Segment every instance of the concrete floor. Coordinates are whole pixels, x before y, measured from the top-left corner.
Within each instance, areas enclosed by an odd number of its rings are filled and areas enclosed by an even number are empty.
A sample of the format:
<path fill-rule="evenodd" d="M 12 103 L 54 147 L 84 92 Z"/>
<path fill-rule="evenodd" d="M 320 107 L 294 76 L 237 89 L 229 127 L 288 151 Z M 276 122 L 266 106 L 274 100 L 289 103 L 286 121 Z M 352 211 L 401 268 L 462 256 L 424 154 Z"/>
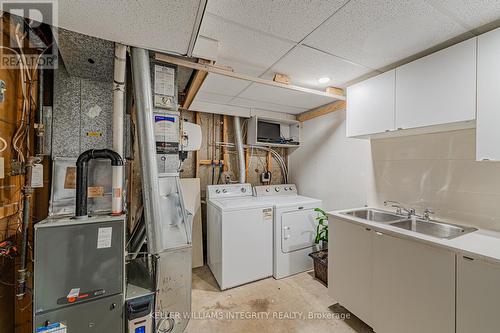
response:
<path fill-rule="evenodd" d="M 263 333 L 307 333 L 311 332 L 358 333 L 374 333 L 369 327 L 339 305 L 327 295 L 327 288 L 320 282 L 314 278 L 312 272 L 302 273 L 285 279 L 277 280 L 270 278 L 221 292 L 215 280 L 207 266 L 193 270 L 193 281 L 192 304 L 193 317 L 187 327 L 185 333 L 222 333 L 226 332 Z M 312 319 L 311 315 L 323 317 Z"/>

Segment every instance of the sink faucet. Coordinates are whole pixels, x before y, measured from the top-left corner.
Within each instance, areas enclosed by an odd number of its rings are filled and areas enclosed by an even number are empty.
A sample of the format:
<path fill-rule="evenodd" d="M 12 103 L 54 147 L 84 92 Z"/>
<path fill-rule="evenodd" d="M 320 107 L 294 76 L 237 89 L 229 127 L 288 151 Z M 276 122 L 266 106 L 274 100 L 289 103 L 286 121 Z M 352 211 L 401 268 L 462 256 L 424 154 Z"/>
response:
<path fill-rule="evenodd" d="M 415 216 L 415 209 L 411 208 L 406 208 L 400 203 L 396 201 L 389 200 L 385 200 L 387 201 L 384 201 L 384 206 L 388 206 L 390 203 L 391 207 L 397 208 L 396 209 L 396 213 L 400 215 L 403 215 L 403 213 L 401 212 L 405 211 L 410 219 L 414 214 Z"/>
<path fill-rule="evenodd" d="M 423 219 L 428 222 L 429 220 L 430 222 L 430 215 L 435 213 L 430 209 L 429 208 L 425 208 L 423 214 Z"/>

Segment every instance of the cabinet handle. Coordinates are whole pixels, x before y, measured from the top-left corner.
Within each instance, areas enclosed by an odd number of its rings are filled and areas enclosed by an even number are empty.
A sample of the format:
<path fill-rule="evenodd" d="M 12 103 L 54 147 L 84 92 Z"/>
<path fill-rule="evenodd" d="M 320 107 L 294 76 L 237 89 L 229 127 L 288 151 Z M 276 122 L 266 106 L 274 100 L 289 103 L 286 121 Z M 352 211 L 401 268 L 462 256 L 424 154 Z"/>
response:
<path fill-rule="evenodd" d="M 379 236 L 383 236 L 384 234 L 380 232 L 376 231 L 375 234 Z"/>
<path fill-rule="evenodd" d="M 398 130 L 403 130 L 403 128 L 401 127 L 399 127 Z"/>
<path fill-rule="evenodd" d="M 487 158 L 483 158 L 482 161 L 488 161 L 491 159 Z"/>
<path fill-rule="evenodd" d="M 366 231 L 371 231 L 373 229 L 369 228 L 365 228 Z"/>
<path fill-rule="evenodd" d="M 474 261 L 474 258 L 469 257 L 467 256 L 463 256 L 463 259 L 470 261 Z"/>

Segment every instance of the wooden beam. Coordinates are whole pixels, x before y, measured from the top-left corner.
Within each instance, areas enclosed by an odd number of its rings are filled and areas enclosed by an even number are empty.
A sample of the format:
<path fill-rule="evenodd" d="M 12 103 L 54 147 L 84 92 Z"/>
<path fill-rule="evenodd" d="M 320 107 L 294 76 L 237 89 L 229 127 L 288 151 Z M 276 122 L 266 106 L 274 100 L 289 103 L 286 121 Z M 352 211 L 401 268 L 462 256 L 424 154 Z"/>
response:
<path fill-rule="evenodd" d="M 189 86 L 184 102 L 182 106 L 185 109 L 189 109 L 190 106 L 195 97 L 202 85 L 208 73 L 209 72 L 197 70 L 196 71 L 192 80 Z M 199 59 L 198 62 L 204 64 L 214 64 L 211 61 L 203 59 Z"/>
<path fill-rule="evenodd" d="M 199 150 L 196 150 L 195 153 L 195 178 L 199 178 L 200 177 L 199 172 L 199 163 L 200 159 L 199 154 Z M 195 123 L 199 125 L 201 125 L 201 117 L 199 113 L 200 112 L 195 112 Z"/>
<path fill-rule="evenodd" d="M 346 108 L 346 102 L 344 101 L 335 101 L 335 102 L 307 111 L 298 115 L 297 116 L 297 120 L 301 122 L 303 122 L 329 113 L 338 111 L 343 110 Z"/>
<path fill-rule="evenodd" d="M 328 93 L 340 95 L 345 96 L 345 92 L 344 89 L 339 88 L 335 87 L 327 87 L 325 91 Z"/>
<path fill-rule="evenodd" d="M 271 172 L 272 166 L 272 155 L 270 151 L 268 151 L 267 154 L 267 158 L 266 163 L 267 161 L 266 167 L 267 171 Z"/>
<path fill-rule="evenodd" d="M 282 88 L 326 97 L 339 100 L 345 100 L 345 96 L 337 95 L 317 90 L 297 86 L 293 85 L 289 85 L 269 80 L 234 72 L 230 70 L 222 68 L 209 64 L 194 63 L 186 60 L 163 54 L 155 53 L 154 59 L 156 60 L 185 67 L 207 72 L 226 76 L 234 78 L 258 83 L 270 86 Z"/>
<path fill-rule="evenodd" d="M 224 165 L 225 165 L 225 161 L 223 160 L 200 160 L 199 163 L 199 165 L 212 165 L 212 161 L 215 165 L 219 165 L 217 164 L 221 163 Z"/>
<path fill-rule="evenodd" d="M 250 148 L 246 148 L 245 155 L 245 176 L 246 182 L 249 182 L 248 178 L 249 174 L 249 170 L 250 156 Z"/>

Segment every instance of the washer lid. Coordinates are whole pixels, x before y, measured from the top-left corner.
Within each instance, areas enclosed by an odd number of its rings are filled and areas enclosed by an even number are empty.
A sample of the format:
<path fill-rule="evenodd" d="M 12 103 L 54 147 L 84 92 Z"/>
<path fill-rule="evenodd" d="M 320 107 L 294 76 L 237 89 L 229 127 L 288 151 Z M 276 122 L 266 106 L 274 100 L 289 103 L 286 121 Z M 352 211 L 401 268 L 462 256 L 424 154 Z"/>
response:
<path fill-rule="evenodd" d="M 271 197 L 266 198 L 269 202 L 272 202 L 275 208 L 279 208 L 291 206 L 301 205 L 308 206 L 312 205 L 316 205 L 316 207 L 321 207 L 322 200 L 299 195 L 295 196 L 291 196 Z"/>
<path fill-rule="evenodd" d="M 242 197 L 219 199 L 211 199 L 210 202 L 220 209 L 225 211 L 236 210 L 241 210 L 255 208 L 268 207 L 272 208 L 272 204 L 268 201 L 264 201 L 254 197 L 250 196 L 251 197 Z"/>

